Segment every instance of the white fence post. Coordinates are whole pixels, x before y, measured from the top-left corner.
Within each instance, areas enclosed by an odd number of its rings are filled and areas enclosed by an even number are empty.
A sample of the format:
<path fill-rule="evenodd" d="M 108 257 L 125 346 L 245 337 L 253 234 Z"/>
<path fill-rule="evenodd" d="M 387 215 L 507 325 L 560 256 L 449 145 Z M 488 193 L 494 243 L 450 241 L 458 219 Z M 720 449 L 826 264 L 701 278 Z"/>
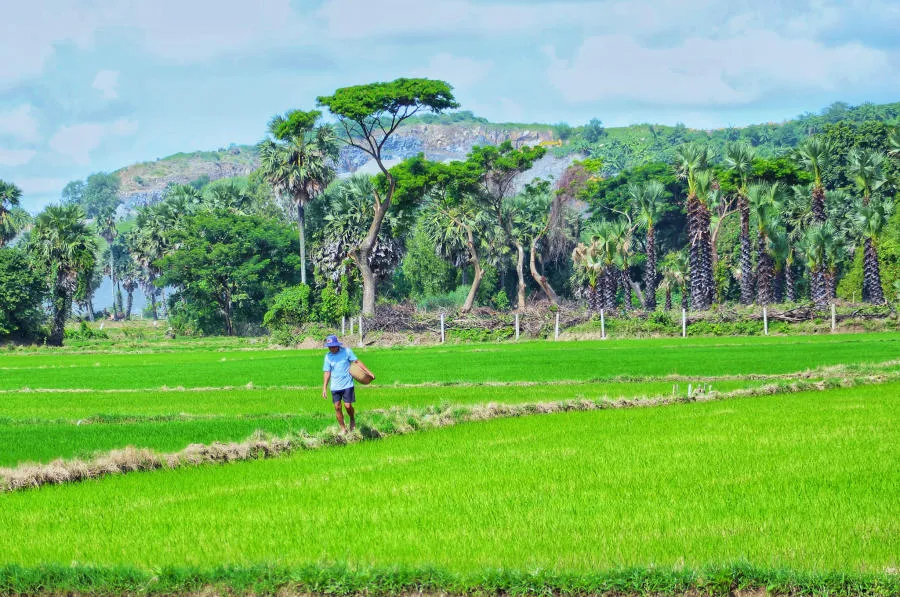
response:
<path fill-rule="evenodd" d="M 363 319 L 361 315 L 359 317 L 358 327 L 359 329 L 359 346 L 362 347 L 363 345 L 364 330 L 363 329 Z"/>
<path fill-rule="evenodd" d="M 350 333 L 351 337 L 354 333 L 354 320 L 351 316 L 350 321 L 349 335 Z"/>
<path fill-rule="evenodd" d="M 685 338 L 686 336 L 686 311 L 683 307 L 682 312 L 682 337 Z"/>
<path fill-rule="evenodd" d="M 560 319 L 559 311 L 556 312 L 555 321 L 555 335 L 554 339 L 558 341 L 559 335 L 559 317 Z"/>
<path fill-rule="evenodd" d="M 515 315 L 515 340 L 518 341 L 519 339 L 520 332 L 519 323 L 519 315 L 517 312 Z"/>
<path fill-rule="evenodd" d="M 832 333 L 836 332 L 836 310 L 835 305 L 833 302 L 831 305 L 831 329 Z"/>
<path fill-rule="evenodd" d="M 441 343 L 445 343 L 445 330 L 444 313 L 441 313 L 440 318 L 440 329 Z"/>
<path fill-rule="evenodd" d="M 601 314 L 601 339 L 606 339 L 605 328 L 605 310 L 601 308 L 600 316 Z"/>
<path fill-rule="evenodd" d="M 344 335 L 346 334 L 346 316 L 342 316 L 341 325 L 341 334 Z"/>
<path fill-rule="evenodd" d="M 768 336 L 768 327 L 767 310 L 766 306 L 763 306 L 763 315 L 764 331 L 764 335 Z"/>

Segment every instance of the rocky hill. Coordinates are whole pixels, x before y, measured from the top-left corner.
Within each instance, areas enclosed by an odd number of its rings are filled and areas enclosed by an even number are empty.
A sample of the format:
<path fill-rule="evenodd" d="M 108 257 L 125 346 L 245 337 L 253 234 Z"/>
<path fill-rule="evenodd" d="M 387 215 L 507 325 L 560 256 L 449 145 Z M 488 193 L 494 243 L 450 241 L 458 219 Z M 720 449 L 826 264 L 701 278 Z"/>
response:
<path fill-rule="evenodd" d="M 127 207 L 155 202 L 161 199 L 167 187 L 173 184 L 186 184 L 199 179 L 215 180 L 248 174 L 258 167 L 258 155 L 255 146 L 233 145 L 216 151 L 198 151 L 190 153 L 180 153 L 151 162 L 138 163 L 115 171 L 121 182 L 121 196 Z M 443 161 L 461 159 L 476 145 L 494 145 L 510 140 L 515 146 L 534 145 L 554 142 L 555 137 L 551 126 L 535 125 L 508 125 L 477 123 L 434 124 L 419 123 L 401 127 L 384 147 L 384 157 L 391 163 L 422 153 L 429 159 Z M 362 151 L 347 147 L 342 150 L 338 165 L 338 175 L 345 175 L 359 171 L 375 173 L 374 161 Z M 571 161 L 548 159 L 541 168 L 550 176 L 563 169 L 562 163 Z"/>

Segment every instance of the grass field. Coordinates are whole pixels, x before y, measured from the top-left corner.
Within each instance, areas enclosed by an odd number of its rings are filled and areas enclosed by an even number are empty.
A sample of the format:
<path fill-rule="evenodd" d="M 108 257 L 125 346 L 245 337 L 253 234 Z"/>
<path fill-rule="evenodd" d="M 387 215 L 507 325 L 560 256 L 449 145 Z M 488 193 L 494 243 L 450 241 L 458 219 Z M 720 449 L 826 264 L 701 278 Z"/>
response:
<path fill-rule="evenodd" d="M 676 593 L 694 590 L 723 594 L 742 586 L 792 593 L 894 595 L 900 591 L 900 380 L 854 387 L 639 408 L 614 409 L 458 423 L 453 427 L 268 459 L 141 472 L 0 495 L 0 595 L 33 592 L 182 592 L 221 582 L 224 591 L 274 592 L 303 578 L 299 592 L 392 594 L 419 590 L 518 594 L 599 591 Z M 258 432 L 277 436 L 320 432 L 334 425 L 330 403 L 320 399 L 322 351 L 208 350 L 134 354 L 0 354 L 0 468 L 64 458 L 89 458 L 127 445 L 174 453 L 192 443 L 240 441 Z M 719 394 L 800 377 L 806 381 L 875 372 L 897 380 L 900 335 L 619 341 L 359 350 L 358 354 L 379 375 L 376 384 L 359 390 L 359 422 L 378 421 L 385 409 L 401 407 L 416 413 L 437 405 L 530 404 L 568 400 L 641 399 L 686 394 L 688 383 L 710 385 Z M 269 578 L 267 588 L 251 588 L 249 577 Z"/>

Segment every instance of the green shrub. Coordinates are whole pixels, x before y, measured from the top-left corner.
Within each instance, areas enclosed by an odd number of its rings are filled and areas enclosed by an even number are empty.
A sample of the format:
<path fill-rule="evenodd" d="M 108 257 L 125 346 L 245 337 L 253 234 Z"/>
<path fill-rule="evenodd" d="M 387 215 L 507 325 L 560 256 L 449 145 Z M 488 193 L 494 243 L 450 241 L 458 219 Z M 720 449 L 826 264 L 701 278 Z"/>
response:
<path fill-rule="evenodd" d="M 284 290 L 275 296 L 272 307 L 264 314 L 263 325 L 271 330 L 275 328 L 287 326 L 301 326 L 310 319 L 311 311 L 311 288 L 303 283 Z"/>
<path fill-rule="evenodd" d="M 433 310 L 437 310 L 442 308 L 451 309 L 462 306 L 464 303 L 469 291 L 469 287 L 465 286 L 459 286 L 452 292 L 434 296 L 424 297 L 417 303 L 418 307 L 429 311 Z"/>
<path fill-rule="evenodd" d="M 491 301 L 495 309 L 499 311 L 506 311 L 509 309 L 510 305 L 509 299 L 504 289 L 500 289 L 494 296 Z"/>
<path fill-rule="evenodd" d="M 64 339 L 72 340 L 108 339 L 109 335 L 105 332 L 98 329 L 93 329 L 86 321 L 81 321 L 78 330 L 66 329 L 64 332 Z"/>

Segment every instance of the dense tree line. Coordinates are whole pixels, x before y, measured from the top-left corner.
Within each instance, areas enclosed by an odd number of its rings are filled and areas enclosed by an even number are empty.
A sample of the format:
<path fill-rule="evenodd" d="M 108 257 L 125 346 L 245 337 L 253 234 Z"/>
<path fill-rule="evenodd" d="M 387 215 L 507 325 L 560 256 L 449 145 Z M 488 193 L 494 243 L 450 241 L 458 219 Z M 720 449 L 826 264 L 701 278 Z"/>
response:
<path fill-rule="evenodd" d="M 251 332 L 262 324 L 273 330 L 315 321 L 332 324 L 353 313 L 373 314 L 377 301 L 408 301 L 469 311 L 478 305 L 524 309 L 528 300 L 579 300 L 593 310 L 683 308 L 701 311 L 723 303 L 766 305 L 807 300 L 822 308 L 839 296 L 881 304 L 896 297 L 900 286 L 900 217 L 895 211 L 900 135 L 884 116 L 897 106 L 852 108 L 836 104 L 820 115 L 807 115 L 780 132 L 780 146 L 754 128 L 701 132 L 659 126 L 646 152 L 634 143 L 628 160 L 610 154 L 608 133 L 597 119 L 582 127 L 555 126 L 567 150 L 583 154 L 557 182 L 522 177 L 546 151 L 545 147 L 475 146 L 463 161 L 440 163 L 417 156 L 389 166 L 381 150 L 404 122 L 440 123 L 457 104 L 448 83 L 424 79 L 403 79 L 346 88 L 317 100 L 337 122 L 323 125 L 320 111 L 291 110 L 270 120 L 259 148 L 262 166 L 250 177 L 170 187 L 161 202 L 139 207 L 124 220 L 115 175 L 99 173 L 67 185 L 58 204 L 31 218 L 20 206 L 21 190 L 0 180 L 0 336 L 60 344 L 74 304 L 93 319 L 101 277 L 112 279 L 112 296 L 99 298 L 104 316 L 129 319 L 136 288 L 147 296 L 149 317 L 166 316 L 175 330 L 207 334 Z M 379 174 L 336 178 L 334 166 L 341 143 L 357 147 L 374 159 Z"/>

